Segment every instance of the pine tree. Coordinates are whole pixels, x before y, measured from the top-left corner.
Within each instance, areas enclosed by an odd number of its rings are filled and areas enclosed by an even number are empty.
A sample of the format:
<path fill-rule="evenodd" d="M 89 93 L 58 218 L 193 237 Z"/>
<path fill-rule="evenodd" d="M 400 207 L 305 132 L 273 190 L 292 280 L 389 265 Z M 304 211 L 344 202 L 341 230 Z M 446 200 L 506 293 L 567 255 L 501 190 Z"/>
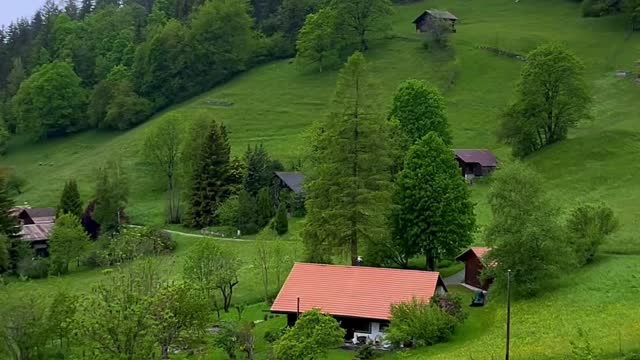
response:
<path fill-rule="evenodd" d="M 0 233 L 10 236 L 17 234 L 20 230 L 18 226 L 18 222 L 15 217 L 11 215 L 11 211 L 14 205 L 14 201 L 10 196 L 8 192 L 6 184 L 6 180 L 4 177 L 0 177 Z"/>
<path fill-rule="evenodd" d="M 274 224 L 274 229 L 277 233 L 279 235 L 283 235 L 287 233 L 288 231 L 288 220 L 286 207 L 282 202 L 278 208 Z"/>
<path fill-rule="evenodd" d="M 392 215 L 392 246 L 407 260 L 414 255 L 421 253 L 426 257 L 428 268 L 434 271 L 437 262 L 442 256 L 454 257 L 464 248 L 471 244 L 475 227 L 475 217 L 473 205 L 469 198 L 470 192 L 460 173 L 458 165 L 449 149 L 436 133 L 430 132 L 410 149 L 406 162 L 396 181 L 396 187 L 393 198 L 395 206 Z"/>
<path fill-rule="evenodd" d="M 83 19 L 89 15 L 90 15 L 93 9 L 93 1 L 91 0 L 81 0 L 81 4 L 78 15 L 79 19 Z"/>
<path fill-rule="evenodd" d="M 250 194 L 255 197 L 262 188 L 269 186 L 272 178 L 271 164 L 271 160 L 267 152 L 262 144 L 261 144 L 254 147 L 248 146 L 244 156 L 246 170 L 245 177 L 243 184 L 246 191 Z"/>
<path fill-rule="evenodd" d="M 210 128 L 205 140 L 198 152 L 197 161 L 193 170 L 190 197 L 190 205 L 188 221 L 190 226 L 200 228 L 204 228 L 214 224 L 215 217 L 215 213 L 218 207 L 229 195 L 230 189 L 229 185 L 230 169 L 230 149 L 227 138 L 226 129 L 222 123 L 220 126 L 214 124 Z"/>
<path fill-rule="evenodd" d="M 258 232 L 258 228 L 256 222 L 256 207 L 255 200 L 247 191 L 243 190 L 239 194 L 238 198 L 239 204 L 238 217 L 239 221 L 238 228 L 243 235 L 249 235 L 254 234 Z"/>
<path fill-rule="evenodd" d="M 65 14 L 69 16 L 72 20 L 77 20 L 79 13 L 79 9 L 76 0 L 67 0 L 65 4 L 64 10 Z"/>
<path fill-rule="evenodd" d="M 129 189 L 126 175 L 120 163 L 115 161 L 109 161 L 106 165 L 98 169 L 98 177 L 95 192 L 95 209 L 92 217 L 100 226 L 101 232 L 118 231 L 122 222 L 124 216 L 124 212 L 127 202 Z"/>
<path fill-rule="evenodd" d="M 65 214 L 71 214 L 79 218 L 81 217 L 83 210 L 83 206 L 78 189 L 77 184 L 75 180 L 68 180 L 65 184 L 57 210 L 57 215 L 59 216 Z"/>
<path fill-rule="evenodd" d="M 267 188 L 263 188 L 259 191 L 256 202 L 257 212 L 257 226 L 261 229 L 267 225 L 275 215 L 274 208 L 269 189 Z"/>
<path fill-rule="evenodd" d="M 354 53 L 340 72 L 332 111 L 327 119 L 316 126 L 317 131 L 311 145 L 311 171 L 306 182 L 308 215 L 303 234 L 308 255 L 324 258 L 329 254 L 319 254 L 331 247 L 335 250 L 348 250 L 353 265 L 357 264 L 360 245 L 384 236 L 387 229 L 385 215 L 390 204 L 389 191 L 389 159 L 385 134 L 385 122 L 377 106 L 379 102 L 372 90 L 364 57 L 361 53 Z"/>

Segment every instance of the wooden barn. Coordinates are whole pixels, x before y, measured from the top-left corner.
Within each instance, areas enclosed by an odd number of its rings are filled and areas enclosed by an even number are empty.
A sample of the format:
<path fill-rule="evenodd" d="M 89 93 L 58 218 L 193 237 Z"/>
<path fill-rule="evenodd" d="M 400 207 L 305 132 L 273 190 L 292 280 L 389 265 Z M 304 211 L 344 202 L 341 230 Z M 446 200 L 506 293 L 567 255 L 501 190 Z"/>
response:
<path fill-rule="evenodd" d="M 479 289 L 487 290 L 490 285 L 491 281 L 481 281 L 481 274 L 485 267 L 485 264 L 483 259 L 490 249 L 485 247 L 472 247 L 457 257 L 456 260 L 463 262 L 465 264 L 464 277 L 464 284 L 466 284 Z"/>
<path fill-rule="evenodd" d="M 447 11 L 439 10 L 426 10 L 412 22 L 415 24 L 416 32 L 429 32 L 433 30 L 435 25 L 438 21 L 442 21 L 450 24 L 452 32 L 456 32 L 455 26 L 458 19 L 456 16 Z"/>
<path fill-rule="evenodd" d="M 455 157 L 459 164 L 463 176 L 470 182 L 477 177 L 483 177 L 487 176 L 497 168 L 497 158 L 488 150 L 455 150 Z"/>
<path fill-rule="evenodd" d="M 54 225 L 55 220 L 56 210 L 52 208 L 42 208 L 16 207 L 11 210 L 11 215 L 19 220 L 20 231 L 17 235 L 20 240 L 30 245 L 30 246 L 38 256 L 44 257 L 48 256 L 48 241 Z"/>

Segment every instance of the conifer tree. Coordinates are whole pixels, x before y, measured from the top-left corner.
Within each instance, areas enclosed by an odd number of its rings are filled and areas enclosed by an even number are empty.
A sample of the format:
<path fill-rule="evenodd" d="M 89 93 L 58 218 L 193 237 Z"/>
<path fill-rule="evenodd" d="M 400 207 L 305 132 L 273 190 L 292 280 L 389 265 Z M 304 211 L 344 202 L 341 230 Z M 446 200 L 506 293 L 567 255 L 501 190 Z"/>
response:
<path fill-rule="evenodd" d="M 65 214 L 71 214 L 80 219 L 83 211 L 83 206 L 78 189 L 77 184 L 75 180 L 68 180 L 65 184 L 57 210 L 57 215 L 59 216 Z"/>
<path fill-rule="evenodd" d="M 272 162 L 267 152 L 262 144 L 253 147 L 248 146 L 244 156 L 246 170 L 244 182 L 243 182 L 245 190 L 252 196 L 256 197 L 261 189 L 269 186 L 272 178 L 271 166 Z"/>
<path fill-rule="evenodd" d="M 205 140 L 198 151 L 197 160 L 193 170 L 190 196 L 189 225 L 194 227 L 202 228 L 214 225 L 215 213 L 220 204 L 229 196 L 230 189 L 229 185 L 230 169 L 230 148 L 228 142 L 226 129 L 222 123 L 220 126 L 214 124 L 210 128 Z"/>
<path fill-rule="evenodd" d="M 286 207 L 282 202 L 278 208 L 274 224 L 274 229 L 278 235 L 283 235 L 287 233 L 288 231 L 288 220 Z"/>
<path fill-rule="evenodd" d="M 272 202 L 270 193 L 268 188 L 263 188 L 259 191 L 256 202 L 257 212 L 257 226 L 261 229 L 268 224 L 275 215 L 273 203 Z"/>
<path fill-rule="evenodd" d="M 387 228 L 385 216 L 390 204 L 389 191 L 390 181 L 385 122 L 377 106 L 378 102 L 372 90 L 364 57 L 358 52 L 351 56 L 339 75 L 333 109 L 328 118 L 315 126 L 317 130 L 311 145 L 312 152 L 310 158 L 313 171 L 309 174 L 306 188 L 308 213 L 303 235 L 308 254 L 316 258 L 327 258 L 326 254 L 319 253 L 331 247 L 337 253 L 347 249 L 353 265 L 357 264 L 360 245 L 384 236 Z"/>
<path fill-rule="evenodd" d="M 6 180 L 4 177 L 0 177 L 0 233 L 10 236 L 17 234 L 20 230 L 16 218 L 11 215 L 11 210 L 14 206 L 14 201 L 10 196 L 8 192 L 6 184 Z"/>
<path fill-rule="evenodd" d="M 255 199 L 246 191 L 242 190 L 239 194 L 238 198 L 239 204 L 238 217 L 239 221 L 238 228 L 242 234 L 247 235 L 254 234 L 258 232 L 257 224 Z"/>
<path fill-rule="evenodd" d="M 129 191 L 127 178 L 121 164 L 116 161 L 109 161 L 106 165 L 98 169 L 98 177 L 95 192 L 95 209 L 93 213 L 93 218 L 100 226 L 100 232 L 111 231 L 118 231 L 121 224 L 128 198 Z"/>

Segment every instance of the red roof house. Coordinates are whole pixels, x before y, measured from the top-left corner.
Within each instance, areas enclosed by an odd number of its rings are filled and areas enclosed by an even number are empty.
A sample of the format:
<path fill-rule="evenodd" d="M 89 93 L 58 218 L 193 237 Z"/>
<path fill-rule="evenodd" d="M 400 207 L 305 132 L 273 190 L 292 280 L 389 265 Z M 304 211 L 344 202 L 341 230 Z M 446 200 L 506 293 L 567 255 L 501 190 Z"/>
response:
<path fill-rule="evenodd" d="M 317 308 L 336 318 L 347 331 L 347 340 L 363 336 L 373 341 L 378 340 L 382 337 L 391 317 L 390 310 L 391 305 L 416 298 L 428 301 L 436 294 L 446 292 L 446 288 L 438 272 L 380 268 L 296 263 L 271 308 L 271 312 L 288 315 L 289 325 L 294 324 L 298 314 Z"/>
<path fill-rule="evenodd" d="M 479 289 L 487 290 L 490 285 L 490 282 L 484 281 L 481 280 L 481 274 L 485 267 L 484 258 L 491 249 L 484 247 L 472 247 L 457 257 L 456 260 L 464 262 L 465 266 L 465 272 L 464 283 Z"/>

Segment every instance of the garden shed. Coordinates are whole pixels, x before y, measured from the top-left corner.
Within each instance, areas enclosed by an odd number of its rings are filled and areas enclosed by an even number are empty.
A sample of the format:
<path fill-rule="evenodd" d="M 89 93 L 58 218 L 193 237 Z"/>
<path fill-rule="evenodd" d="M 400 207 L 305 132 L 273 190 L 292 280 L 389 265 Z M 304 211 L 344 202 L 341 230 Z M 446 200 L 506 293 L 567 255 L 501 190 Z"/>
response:
<path fill-rule="evenodd" d="M 464 283 L 478 289 L 487 290 L 490 285 L 490 281 L 482 281 L 481 276 L 482 272 L 485 268 L 484 258 L 491 249 L 484 247 L 472 247 L 457 257 L 456 260 L 463 262 L 465 266 L 464 273 Z"/>

